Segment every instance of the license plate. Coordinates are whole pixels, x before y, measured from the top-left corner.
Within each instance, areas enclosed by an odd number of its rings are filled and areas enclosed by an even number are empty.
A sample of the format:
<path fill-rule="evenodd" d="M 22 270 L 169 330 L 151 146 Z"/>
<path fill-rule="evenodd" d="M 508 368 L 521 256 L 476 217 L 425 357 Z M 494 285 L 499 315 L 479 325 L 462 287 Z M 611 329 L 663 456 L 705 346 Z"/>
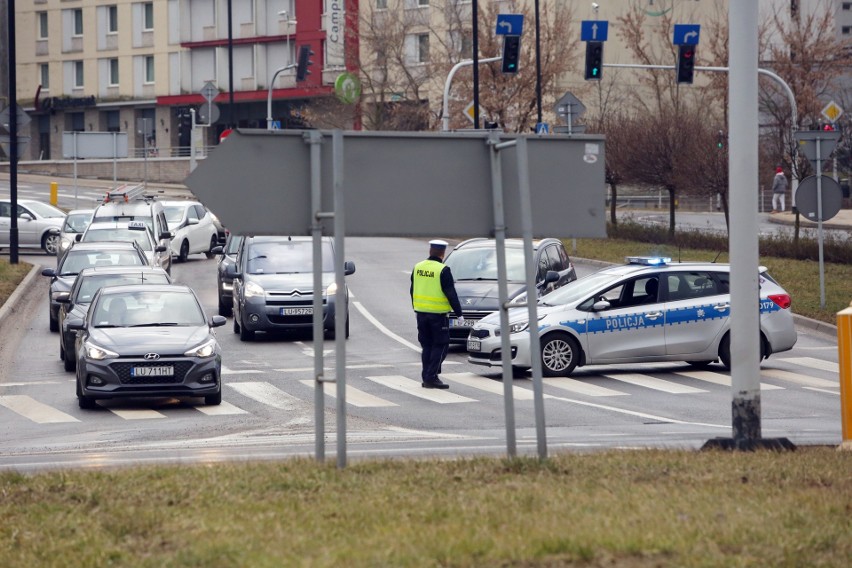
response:
<path fill-rule="evenodd" d="M 157 366 L 153 367 L 131 367 L 131 376 L 138 377 L 148 377 L 171 376 L 174 374 L 174 370 L 173 366 Z"/>
<path fill-rule="evenodd" d="M 299 307 L 297 308 L 280 308 L 280 315 L 287 316 L 313 315 L 313 307 Z"/>
<path fill-rule="evenodd" d="M 476 320 L 469 319 L 465 319 L 465 321 L 461 323 L 456 319 L 450 319 L 451 327 L 458 327 L 471 328 L 477 323 Z"/>
<path fill-rule="evenodd" d="M 467 343 L 467 350 L 473 352 L 477 352 L 481 351 L 481 342 L 476 340 L 468 340 Z"/>

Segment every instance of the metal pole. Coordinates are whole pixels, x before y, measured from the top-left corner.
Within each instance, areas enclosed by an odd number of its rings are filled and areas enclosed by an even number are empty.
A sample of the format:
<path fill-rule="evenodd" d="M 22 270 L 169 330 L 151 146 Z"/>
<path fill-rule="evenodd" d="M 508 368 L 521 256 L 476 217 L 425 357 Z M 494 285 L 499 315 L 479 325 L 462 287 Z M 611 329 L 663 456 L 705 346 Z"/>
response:
<path fill-rule="evenodd" d="M 196 112 L 194 108 L 190 108 L 191 121 L 190 144 L 190 172 L 194 171 L 197 166 L 196 153 Z"/>
<path fill-rule="evenodd" d="M 144 155 L 143 159 L 144 169 L 144 180 L 143 180 L 145 188 L 147 189 L 148 171 L 147 163 L 148 159 L 148 146 L 147 125 L 148 119 L 144 118 L 142 119 L 143 125 L 143 149 Z"/>
<path fill-rule="evenodd" d="M 509 334 L 508 311 L 508 291 L 505 246 L 505 238 L 506 232 L 502 180 L 501 153 L 497 146 L 500 142 L 498 133 L 492 132 L 489 137 L 493 205 L 494 227 L 498 274 L 498 291 L 501 337 L 501 352 L 507 455 L 511 458 L 516 456 L 516 442 L 515 419 L 513 395 L 513 375 L 511 363 L 511 346 Z"/>
<path fill-rule="evenodd" d="M 229 126 L 234 127 L 234 87 L 233 52 L 233 37 L 232 14 L 232 0 L 227 0 L 227 15 L 228 37 L 228 53 L 229 95 Z"/>
<path fill-rule="evenodd" d="M 542 91 L 541 87 L 542 79 L 542 74 L 540 56 L 540 29 L 539 0 L 535 0 L 534 6 L 535 16 L 535 53 L 536 75 L 536 90 L 537 112 L 537 122 L 539 123 L 543 122 L 542 113 Z"/>
<path fill-rule="evenodd" d="M 77 168 L 78 154 L 78 144 L 77 131 L 74 131 L 73 134 L 74 158 L 74 192 L 75 198 L 74 205 L 75 209 L 78 208 L 78 172 Z"/>
<path fill-rule="evenodd" d="M 473 101 L 474 129 L 480 129 L 479 104 L 479 76 L 478 67 L 479 63 L 478 21 L 478 0 L 472 0 L 472 35 L 473 63 Z"/>
<path fill-rule="evenodd" d="M 449 131 L 449 93 L 453 77 L 458 70 L 465 66 L 469 66 L 474 64 L 474 60 L 463 60 L 453 66 L 449 73 L 445 82 L 443 97 L 442 118 L 442 131 Z M 481 64 L 489 63 L 491 62 L 500 61 L 503 57 L 494 57 L 477 60 Z"/>
<path fill-rule="evenodd" d="M 325 425 L 324 414 L 325 410 L 324 391 L 323 317 L 322 294 L 322 230 L 319 214 L 321 210 L 321 152 L 322 134 L 316 130 L 311 130 L 306 135 L 307 141 L 310 145 L 311 191 L 311 208 L 312 216 L 311 227 L 313 250 L 313 333 L 315 396 L 315 459 L 321 463 L 325 461 Z"/>
<path fill-rule="evenodd" d="M 730 343 L 732 391 L 732 411 L 733 441 L 739 448 L 761 437 L 760 406 L 758 253 L 756 188 L 758 180 L 758 2 L 731 2 L 729 6 L 730 67 L 729 76 L 729 122 L 730 144 L 729 160 L 731 208 L 730 239 L 731 320 Z"/>
<path fill-rule="evenodd" d="M 821 152 L 821 139 L 817 136 L 816 143 L 816 180 L 818 231 L 818 250 L 819 272 L 820 298 L 820 307 L 825 309 L 825 285 L 824 278 L 823 225 L 822 220 L 823 216 L 822 203 L 822 172 L 823 166 Z"/>
<path fill-rule="evenodd" d="M 117 152 L 117 132 L 113 132 L 113 178 L 114 186 L 118 185 L 117 184 L 117 157 L 118 159 Z"/>
<path fill-rule="evenodd" d="M 541 359 L 541 352 L 537 312 L 538 295 L 535 281 L 537 268 L 533 262 L 534 257 L 531 200 L 529 176 L 529 161 L 527 137 L 518 137 L 516 149 L 518 164 L 518 183 L 520 202 L 521 222 L 525 253 L 527 300 L 534 399 L 535 417 L 538 454 L 540 459 L 545 459 L 547 454 L 546 431 L 545 427 Z"/>
<path fill-rule="evenodd" d="M 10 199 L 12 210 L 10 214 L 10 264 L 18 264 L 19 233 L 17 219 L 17 204 L 18 200 L 17 191 L 18 133 L 16 80 L 16 28 L 15 21 L 16 15 L 15 0 L 8 0 L 8 23 L 8 51 L 9 55 L 8 76 L 9 82 L 8 86 L 10 107 L 10 122 L 9 126 L 10 134 Z"/>
<path fill-rule="evenodd" d="M 345 229 L 344 216 L 344 204 L 343 135 L 342 130 L 336 129 L 332 135 L 334 214 L 335 268 L 335 279 L 337 286 L 335 301 L 336 305 L 335 319 L 336 365 L 335 375 L 337 398 L 337 468 L 344 468 L 346 464 L 346 357 L 345 344 L 346 292 L 344 278 L 345 251 L 344 246 Z"/>
<path fill-rule="evenodd" d="M 286 11 L 278 12 L 286 17 L 287 29 L 286 47 L 288 60 L 288 64 L 276 70 L 271 80 L 268 88 L 267 111 L 267 130 L 273 130 L 272 125 L 273 121 L 272 112 L 272 94 L 275 82 L 279 73 L 297 66 L 293 64 L 290 54 L 290 38 L 289 27 L 298 23 L 294 20 L 290 20 Z"/>

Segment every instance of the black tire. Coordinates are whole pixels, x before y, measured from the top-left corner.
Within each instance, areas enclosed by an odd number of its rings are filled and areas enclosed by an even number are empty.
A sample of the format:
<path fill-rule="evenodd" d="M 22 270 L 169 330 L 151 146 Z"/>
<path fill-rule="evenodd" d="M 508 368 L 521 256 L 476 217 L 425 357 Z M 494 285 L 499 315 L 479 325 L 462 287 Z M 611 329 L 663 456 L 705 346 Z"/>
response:
<path fill-rule="evenodd" d="M 546 335 L 541 341 L 541 355 L 542 371 L 543 375 L 548 377 L 567 376 L 572 372 L 579 362 L 580 356 L 580 348 L 576 341 L 570 336 L 564 333 L 559 332 Z"/>
<path fill-rule="evenodd" d="M 334 340 L 336 337 L 336 332 L 334 327 L 331 328 L 324 331 L 324 338 L 330 340 Z M 345 322 L 345 339 L 348 339 L 350 334 L 349 321 L 348 316 Z"/>
<path fill-rule="evenodd" d="M 42 247 L 44 251 L 48 254 L 54 255 L 58 254 L 60 237 L 58 233 L 48 233 L 43 236 L 42 241 Z"/>
<path fill-rule="evenodd" d="M 64 367 L 64 370 L 68 372 L 72 372 L 76 370 L 76 360 L 73 353 L 68 353 L 70 351 L 61 346 L 61 350 Z"/>
<path fill-rule="evenodd" d="M 238 322 L 238 318 L 236 314 L 234 314 L 233 323 L 233 332 L 236 333 L 240 333 L 241 328 Z"/>
<path fill-rule="evenodd" d="M 230 306 L 225 305 L 220 296 L 218 303 L 218 311 L 219 315 L 226 317 L 230 317 L 232 314 L 232 310 Z"/>
<path fill-rule="evenodd" d="M 78 404 L 79 408 L 89 410 L 96 409 L 97 405 L 94 398 L 83 395 L 78 376 L 76 383 L 76 393 L 78 400 Z"/>
<path fill-rule="evenodd" d="M 217 246 L 218 246 L 218 239 L 217 235 L 212 235 L 209 250 L 205 252 L 206 258 L 209 259 L 213 258 L 216 255 L 211 250 Z"/>
<path fill-rule="evenodd" d="M 181 244 L 180 251 L 178 257 L 178 262 L 182 263 L 187 262 L 188 258 L 189 250 L 189 244 L 187 240 L 184 240 Z"/>
<path fill-rule="evenodd" d="M 49 313 L 49 328 L 51 332 L 58 332 L 59 330 L 59 326 L 58 319 L 53 317 L 51 313 Z"/>
<path fill-rule="evenodd" d="M 720 343 L 719 350 L 719 358 L 722 364 L 726 369 L 731 370 L 730 338 L 730 331 L 723 336 L 723 337 Z"/>
<path fill-rule="evenodd" d="M 255 332 L 247 329 L 244 323 L 240 323 L 239 330 L 240 340 L 245 342 L 253 340 L 255 336 Z M 235 320 L 236 322 L 236 317 Z"/>
<path fill-rule="evenodd" d="M 222 397 L 221 386 L 220 389 L 216 394 L 205 396 L 204 399 L 206 405 L 220 405 L 222 401 Z"/>

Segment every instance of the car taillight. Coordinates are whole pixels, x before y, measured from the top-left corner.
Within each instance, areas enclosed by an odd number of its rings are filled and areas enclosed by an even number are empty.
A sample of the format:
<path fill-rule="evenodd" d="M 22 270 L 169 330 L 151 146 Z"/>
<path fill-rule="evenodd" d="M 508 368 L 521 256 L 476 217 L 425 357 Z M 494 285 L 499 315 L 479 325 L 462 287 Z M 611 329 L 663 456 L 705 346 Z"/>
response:
<path fill-rule="evenodd" d="M 770 300 L 771 300 L 782 309 L 788 309 L 791 305 L 791 297 L 787 294 L 773 294 L 768 296 Z"/>

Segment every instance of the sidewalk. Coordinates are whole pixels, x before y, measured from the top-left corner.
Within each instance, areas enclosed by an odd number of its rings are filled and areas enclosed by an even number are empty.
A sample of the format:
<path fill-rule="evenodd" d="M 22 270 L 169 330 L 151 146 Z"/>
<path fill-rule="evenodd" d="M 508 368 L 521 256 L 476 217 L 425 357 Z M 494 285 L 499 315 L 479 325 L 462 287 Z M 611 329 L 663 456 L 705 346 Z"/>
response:
<path fill-rule="evenodd" d="M 852 230 L 852 209 L 841 209 L 833 218 L 823 222 L 822 225 L 824 229 L 845 230 Z M 791 226 L 795 224 L 795 215 L 790 211 L 783 212 L 774 214 L 770 213 L 765 213 L 769 222 Z M 800 228 L 815 229 L 818 227 L 818 222 L 809 220 L 800 214 Z"/>

